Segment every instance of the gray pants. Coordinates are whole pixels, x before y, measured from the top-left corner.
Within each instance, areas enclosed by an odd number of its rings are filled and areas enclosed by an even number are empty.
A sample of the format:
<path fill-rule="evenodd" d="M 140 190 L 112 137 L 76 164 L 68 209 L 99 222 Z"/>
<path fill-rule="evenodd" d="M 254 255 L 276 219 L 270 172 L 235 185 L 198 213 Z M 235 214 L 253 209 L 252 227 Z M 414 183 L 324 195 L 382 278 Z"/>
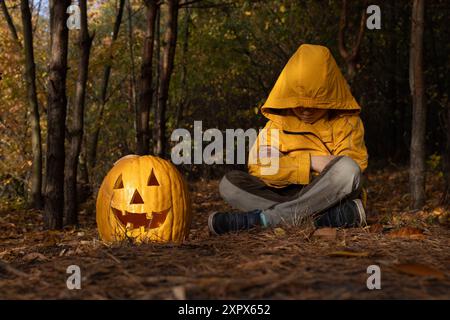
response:
<path fill-rule="evenodd" d="M 258 178 L 242 171 L 232 171 L 226 174 L 222 179 L 219 186 L 219 190 L 223 199 L 234 208 L 243 211 L 249 211 L 257 209 L 262 210 L 262 219 L 265 227 L 273 227 L 283 223 L 296 224 L 306 217 L 318 214 L 327 209 L 339 204 L 343 199 L 356 198 L 360 195 L 361 187 L 361 171 L 355 161 L 348 157 L 343 156 L 333 159 L 320 174 L 307 185 L 293 185 L 283 188 L 271 188 Z"/>

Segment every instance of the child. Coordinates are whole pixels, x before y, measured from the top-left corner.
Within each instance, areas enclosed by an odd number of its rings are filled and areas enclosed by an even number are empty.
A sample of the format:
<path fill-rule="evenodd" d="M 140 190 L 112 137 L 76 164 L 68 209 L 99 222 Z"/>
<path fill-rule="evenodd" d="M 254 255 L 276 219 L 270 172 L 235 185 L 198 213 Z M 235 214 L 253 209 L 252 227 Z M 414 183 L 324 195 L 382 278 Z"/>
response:
<path fill-rule="evenodd" d="M 209 230 L 214 234 L 221 234 L 234 231 L 245 230 L 258 226 L 267 227 L 274 227 L 282 223 L 294 224 L 309 216 L 314 217 L 316 226 L 345 227 L 362 226 L 366 224 L 366 215 L 360 198 L 361 188 L 361 172 L 367 168 L 368 156 L 364 141 L 364 128 L 359 115 L 360 107 L 352 95 L 346 82 L 329 50 L 325 47 L 317 45 L 303 44 L 289 60 L 279 77 L 262 109 L 262 114 L 269 120 L 264 128 L 268 130 L 278 129 L 278 137 L 265 145 L 266 157 L 274 159 L 279 156 L 277 172 L 263 174 L 263 165 L 255 152 L 261 146 L 258 140 L 253 146 L 249 158 L 249 173 L 238 171 L 232 171 L 225 175 L 220 183 L 219 190 L 224 200 L 243 213 L 214 212 L 208 219 Z"/>

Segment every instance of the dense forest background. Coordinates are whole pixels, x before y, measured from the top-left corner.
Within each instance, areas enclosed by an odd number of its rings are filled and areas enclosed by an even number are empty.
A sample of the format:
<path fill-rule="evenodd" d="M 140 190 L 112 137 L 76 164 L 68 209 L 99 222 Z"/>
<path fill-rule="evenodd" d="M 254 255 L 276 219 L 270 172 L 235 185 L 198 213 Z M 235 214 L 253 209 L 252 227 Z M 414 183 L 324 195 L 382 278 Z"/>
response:
<path fill-rule="evenodd" d="M 60 132 L 65 133 L 66 165 L 66 181 L 68 163 L 76 162 L 77 199 L 81 202 L 94 195 L 105 174 L 118 158 L 131 153 L 148 153 L 170 157 L 170 133 L 178 127 L 192 130 L 194 121 L 201 120 L 204 128 L 259 128 L 265 124 L 259 109 L 288 59 L 302 43 L 322 44 L 330 49 L 350 84 L 354 95 L 361 105 L 370 159 L 369 170 L 385 167 L 403 167 L 409 164 L 413 114 L 413 101 L 410 88 L 410 63 L 413 1 L 384 1 L 372 2 L 381 8 L 381 29 L 368 30 L 363 23 L 368 2 L 362 1 L 280 1 L 235 0 L 173 1 L 108 0 L 80 1 L 80 9 L 87 8 L 80 30 L 67 30 L 67 69 L 63 60 L 64 47 L 59 40 L 64 38 L 63 26 L 69 16 L 64 11 L 71 1 L 9 1 L 1 1 L 0 24 L 0 195 L 2 206 L 44 205 L 37 193 L 52 193 L 45 187 L 47 181 L 57 186 L 61 178 L 49 177 L 47 173 L 56 171 L 60 176 L 62 167 L 49 165 L 56 149 L 49 150 L 48 142 Z M 427 173 L 448 178 L 448 140 L 450 111 L 449 96 L 450 81 L 449 2 L 444 0 L 426 1 L 424 10 L 423 53 L 424 95 L 426 120 L 424 147 Z M 180 169 L 191 179 L 220 177 L 230 166 L 185 165 Z M 33 188 L 38 175 L 42 178 L 41 189 Z M 57 81 L 66 69 L 68 81 Z M 67 102 L 65 111 L 61 93 L 65 90 Z M 47 220 L 47 226 L 58 227 L 58 223 Z M 34 48 L 33 61 L 30 60 L 30 48 Z M 77 138 L 82 142 L 77 151 Z M 35 96 L 32 88 L 35 82 Z"/>
<path fill-rule="evenodd" d="M 446 0 L 353 1 L 333 0 L 0 0 L 0 299 L 368 299 L 449 299 L 450 223 L 450 23 L 450 2 Z M 138 246 L 130 240 L 110 244 L 99 237 L 96 215 L 96 201 L 99 185 L 116 160 L 131 153 L 156 155 L 170 160 L 171 134 L 177 127 L 194 131 L 194 121 L 202 121 L 203 129 L 260 129 L 266 121 L 259 111 L 289 57 L 305 42 L 329 47 L 361 107 L 370 164 L 364 175 L 367 226 L 359 228 L 315 228 L 312 218 L 297 225 L 285 225 L 217 236 L 210 234 L 207 220 L 212 212 L 233 210 L 218 194 L 219 178 L 231 168 L 245 169 L 245 165 L 215 164 L 185 164 L 177 167 L 186 176 L 192 202 L 192 224 L 183 244 L 149 242 Z M 70 268 L 78 265 L 82 290 L 69 290 Z M 380 8 L 381 29 L 365 27 L 375 13 L 367 10 L 373 4 Z M 372 267 L 378 267 L 382 289 L 370 287 Z"/>

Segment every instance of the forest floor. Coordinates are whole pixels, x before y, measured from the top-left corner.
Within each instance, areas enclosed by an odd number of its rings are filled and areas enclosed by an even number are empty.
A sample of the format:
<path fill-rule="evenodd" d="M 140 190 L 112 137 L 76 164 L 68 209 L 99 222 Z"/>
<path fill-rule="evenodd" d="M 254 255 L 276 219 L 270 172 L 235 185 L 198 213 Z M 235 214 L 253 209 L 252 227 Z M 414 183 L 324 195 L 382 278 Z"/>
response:
<path fill-rule="evenodd" d="M 81 213 L 80 228 L 61 231 L 42 231 L 42 212 L 26 210 L 1 210 L 0 215 L 0 299 L 267 299 L 450 299 L 450 241 L 449 212 L 438 205 L 443 179 L 430 173 L 427 185 L 428 202 L 423 211 L 408 212 L 408 176 L 406 170 L 385 170 L 368 174 L 369 201 L 368 206 L 369 227 L 356 229 L 315 229 L 308 225 L 255 231 L 219 236 L 210 236 L 207 227 L 207 215 L 213 211 L 229 209 L 217 193 L 218 181 L 202 181 L 191 184 L 194 206 L 194 218 L 189 239 L 183 245 L 151 244 L 136 246 L 125 244 L 111 246 L 99 241 L 95 223 L 94 199 L 85 204 Z M 66 286 L 67 275 L 66 270 L 69 265 L 78 265 L 81 269 L 82 279 L 81 290 L 68 290 Z M 381 272 L 381 290 L 368 290 L 366 283 L 368 277 L 367 268 L 371 265 L 379 265 Z"/>

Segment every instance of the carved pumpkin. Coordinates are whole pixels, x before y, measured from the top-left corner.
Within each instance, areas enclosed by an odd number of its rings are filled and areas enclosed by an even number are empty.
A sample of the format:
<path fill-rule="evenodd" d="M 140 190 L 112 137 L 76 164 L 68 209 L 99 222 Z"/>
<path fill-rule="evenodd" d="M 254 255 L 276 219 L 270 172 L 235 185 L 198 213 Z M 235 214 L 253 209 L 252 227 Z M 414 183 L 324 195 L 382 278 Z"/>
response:
<path fill-rule="evenodd" d="M 104 179 L 98 193 L 96 208 L 96 217 L 98 230 L 101 238 L 106 241 L 121 241 L 125 239 L 129 239 L 137 243 L 150 241 L 167 242 L 180 242 L 188 236 L 192 215 L 189 193 L 185 181 L 173 164 L 158 157 L 130 155 L 118 160 Z"/>

